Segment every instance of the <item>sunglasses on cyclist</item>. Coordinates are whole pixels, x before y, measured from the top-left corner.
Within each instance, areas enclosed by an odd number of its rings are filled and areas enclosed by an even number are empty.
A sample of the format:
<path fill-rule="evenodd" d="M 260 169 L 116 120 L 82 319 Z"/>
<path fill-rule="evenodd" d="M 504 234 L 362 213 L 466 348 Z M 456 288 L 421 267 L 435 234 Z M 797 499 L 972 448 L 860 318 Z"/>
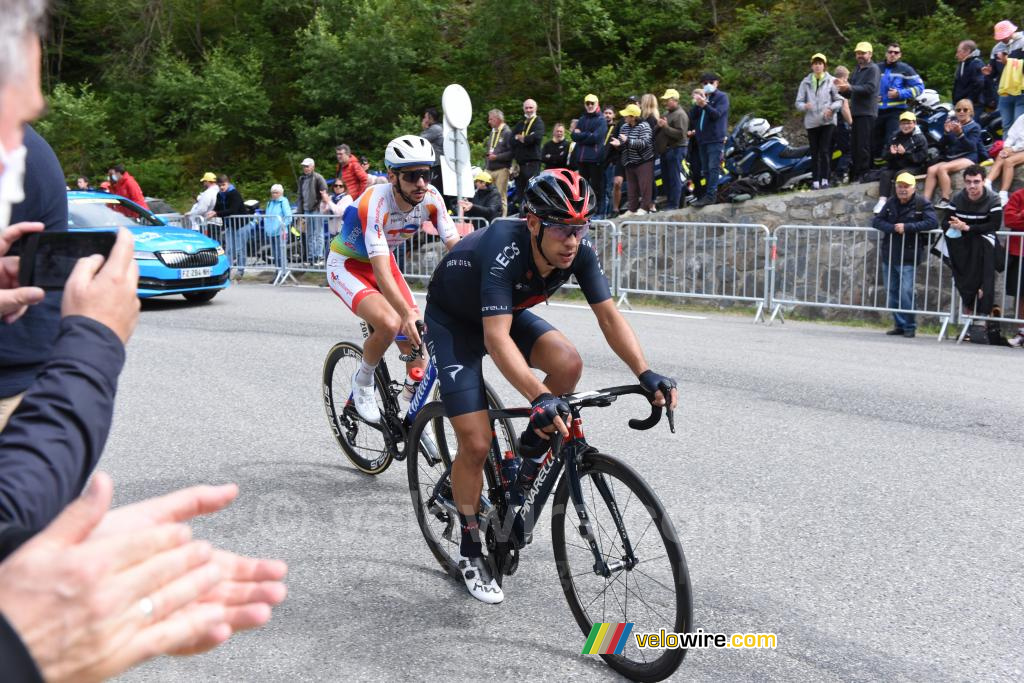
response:
<path fill-rule="evenodd" d="M 398 172 L 402 180 L 411 184 L 416 184 L 420 179 L 429 184 L 431 176 L 431 171 L 428 169 L 421 169 L 423 170 L 402 171 Z"/>
<path fill-rule="evenodd" d="M 590 223 L 580 224 L 570 224 L 547 222 L 541 222 L 544 228 L 546 233 L 550 234 L 559 241 L 564 241 L 575 235 L 581 240 L 589 232 Z"/>

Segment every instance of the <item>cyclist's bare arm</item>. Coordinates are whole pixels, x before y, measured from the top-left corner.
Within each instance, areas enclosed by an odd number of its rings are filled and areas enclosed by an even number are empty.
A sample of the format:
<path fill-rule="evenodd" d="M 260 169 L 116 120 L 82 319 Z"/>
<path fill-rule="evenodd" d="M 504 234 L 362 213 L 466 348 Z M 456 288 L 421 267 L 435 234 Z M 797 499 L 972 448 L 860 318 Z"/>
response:
<path fill-rule="evenodd" d="M 616 307 L 613 299 L 607 299 L 591 306 L 603 334 L 610 347 L 630 369 L 637 376 L 650 369 L 634 331 Z M 655 405 L 665 405 L 665 400 L 660 391 L 655 394 Z M 677 391 L 673 388 L 670 406 L 675 409 L 677 402 Z"/>
<path fill-rule="evenodd" d="M 419 334 L 415 324 L 419 317 L 417 310 L 408 306 L 403 297 L 393 277 L 391 270 L 391 257 L 390 253 L 386 255 L 371 256 L 370 260 L 379 290 L 401 319 L 401 331 L 413 345 L 420 346 L 421 342 Z"/>

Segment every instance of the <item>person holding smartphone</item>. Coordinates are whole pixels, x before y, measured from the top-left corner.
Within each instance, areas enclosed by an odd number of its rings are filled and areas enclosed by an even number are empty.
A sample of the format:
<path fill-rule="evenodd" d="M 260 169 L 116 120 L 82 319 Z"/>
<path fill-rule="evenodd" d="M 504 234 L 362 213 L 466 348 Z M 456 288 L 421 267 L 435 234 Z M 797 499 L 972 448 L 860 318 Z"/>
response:
<path fill-rule="evenodd" d="M 994 297 L 995 266 L 994 262 L 995 236 L 991 234 L 1000 229 L 1003 214 L 998 195 L 985 187 L 985 168 L 973 163 L 963 170 L 964 188 L 953 197 L 950 211 L 942 223 L 954 283 L 961 296 L 965 313 L 969 315 L 987 316 L 991 313 Z M 972 335 L 972 341 L 978 342 L 982 340 Z"/>

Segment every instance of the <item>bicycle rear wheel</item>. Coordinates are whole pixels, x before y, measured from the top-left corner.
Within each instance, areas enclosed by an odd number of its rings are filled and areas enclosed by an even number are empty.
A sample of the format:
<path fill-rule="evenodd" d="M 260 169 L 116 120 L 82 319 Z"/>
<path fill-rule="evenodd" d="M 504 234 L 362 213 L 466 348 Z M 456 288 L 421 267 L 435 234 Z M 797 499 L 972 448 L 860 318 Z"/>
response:
<path fill-rule="evenodd" d="M 608 579 L 594 572 L 594 555 L 579 531 L 580 521 L 569 495 L 568 476 L 562 477 L 555 495 L 552 516 L 552 542 L 560 581 L 568 604 L 583 633 L 589 636 L 594 624 L 633 622 L 632 632 L 620 654 L 601 654 L 606 663 L 621 674 L 638 681 L 660 681 L 672 674 L 682 662 L 687 651 L 683 649 L 640 650 L 632 634 L 658 633 L 663 627 L 667 633 L 688 633 L 693 620 L 690 582 L 681 544 L 660 500 L 643 479 L 629 466 L 607 455 L 591 452 L 584 457 L 580 465 L 581 482 L 588 515 L 602 557 L 608 564 L 626 560 L 623 537 L 627 538 L 639 563 L 630 568 L 615 569 Z M 622 531 L 618 529 L 612 511 L 614 505 L 622 519 Z"/>
<path fill-rule="evenodd" d="M 375 475 L 385 471 L 391 464 L 393 457 L 380 427 L 368 424 L 360 418 L 351 402 L 351 378 L 362 360 L 362 347 L 352 342 L 340 342 L 333 346 L 325 359 L 322 376 L 322 392 L 325 410 L 333 434 L 342 450 L 355 467 L 365 473 Z M 378 367 L 375 377 L 375 386 L 378 396 L 378 405 L 384 405 L 384 394 L 388 389 Z"/>
<path fill-rule="evenodd" d="M 408 437 L 407 460 L 410 491 L 417 520 L 428 547 L 444 571 L 461 583 L 462 578 L 457 566 L 460 540 L 459 519 L 453 509 L 436 501 L 430 502 L 440 483 L 442 498 L 453 501 L 449 482 L 444 477 L 457 453 L 457 438 L 450 421 L 445 417 L 443 404 L 438 400 L 424 406 L 418 415 Z M 514 447 L 514 434 L 510 420 L 502 419 L 495 425 L 499 446 L 503 451 Z M 489 499 L 501 489 L 488 463 L 484 468 L 485 479 L 482 494 Z M 485 387 L 489 409 L 501 409 L 501 402 L 489 387 Z M 501 583 L 502 576 L 496 572 L 495 577 Z"/>

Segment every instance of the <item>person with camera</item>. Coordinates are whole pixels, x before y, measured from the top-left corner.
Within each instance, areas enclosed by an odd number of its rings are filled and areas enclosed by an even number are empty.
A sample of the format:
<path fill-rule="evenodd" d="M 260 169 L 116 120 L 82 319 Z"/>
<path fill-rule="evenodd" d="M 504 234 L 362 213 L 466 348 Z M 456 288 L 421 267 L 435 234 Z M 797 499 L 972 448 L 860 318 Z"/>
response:
<path fill-rule="evenodd" d="M 940 144 L 943 151 L 943 159 L 928 168 L 924 189 L 925 198 L 931 200 L 936 184 L 939 186 L 941 199 L 934 205 L 937 210 L 951 210 L 950 197 L 952 189 L 950 175 L 979 163 L 985 158 L 985 149 L 981 139 L 981 126 L 973 119 L 974 113 L 973 105 L 970 100 L 962 99 L 955 104 L 954 115 L 948 118 L 944 125 L 944 134 Z"/>

